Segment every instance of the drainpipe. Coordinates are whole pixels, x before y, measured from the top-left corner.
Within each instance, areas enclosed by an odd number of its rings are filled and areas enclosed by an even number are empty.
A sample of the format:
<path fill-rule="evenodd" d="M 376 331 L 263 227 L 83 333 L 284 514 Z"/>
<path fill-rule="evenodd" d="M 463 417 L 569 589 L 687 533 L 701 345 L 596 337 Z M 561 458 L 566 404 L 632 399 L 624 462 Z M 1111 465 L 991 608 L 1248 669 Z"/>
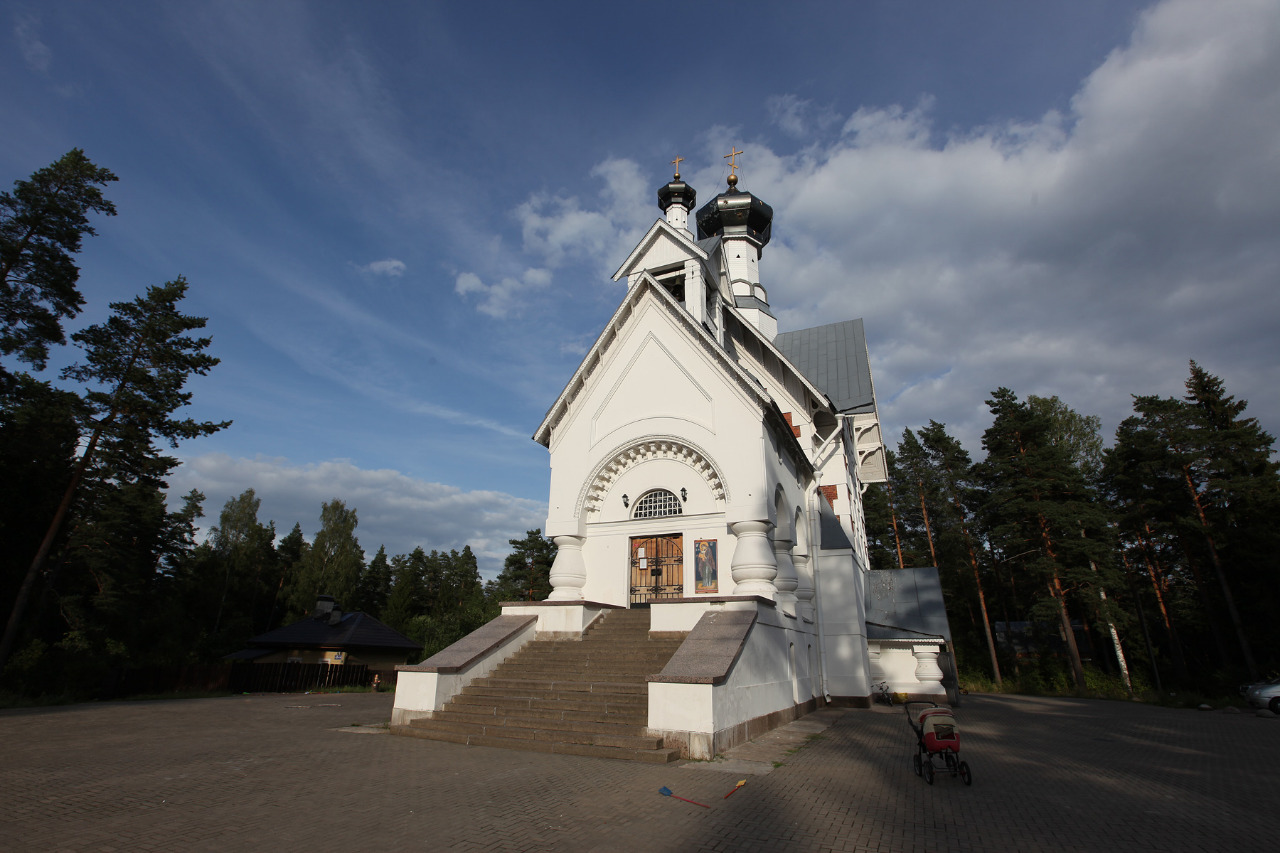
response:
<path fill-rule="evenodd" d="M 822 693 L 826 702 L 830 703 L 831 699 L 828 688 L 826 668 L 825 636 L 820 576 L 820 564 L 819 553 L 821 548 L 820 507 L 821 468 L 818 461 L 836 436 L 842 433 L 845 415 L 836 413 L 836 427 L 814 453 L 815 482 L 813 491 L 809 494 L 810 516 L 809 520 L 811 564 L 814 578 L 815 623 L 818 635 L 818 649 L 819 669 Z"/>

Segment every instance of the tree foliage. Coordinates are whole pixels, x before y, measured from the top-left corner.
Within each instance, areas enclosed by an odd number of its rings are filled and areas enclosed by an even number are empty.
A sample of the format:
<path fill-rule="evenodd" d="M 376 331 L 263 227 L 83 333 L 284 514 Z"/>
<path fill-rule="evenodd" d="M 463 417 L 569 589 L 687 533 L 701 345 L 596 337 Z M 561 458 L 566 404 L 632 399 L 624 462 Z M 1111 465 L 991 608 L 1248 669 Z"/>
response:
<path fill-rule="evenodd" d="M 485 591 L 488 598 L 493 602 L 512 601 L 538 601 L 546 599 L 551 592 L 550 573 L 557 549 L 553 541 L 543 535 L 541 529 L 529 530 L 523 539 L 513 539 L 508 541 L 513 549 L 504 562 L 504 568 L 497 578 L 488 584 Z"/>
<path fill-rule="evenodd" d="M 1280 535 L 1273 521 L 1280 509 L 1280 478 L 1272 450 L 1274 441 L 1213 376 L 1192 361 L 1184 397 L 1136 396 L 1133 416 L 1120 424 L 1113 446 L 1104 449 L 1098 417 L 1077 412 L 1057 397 L 1019 397 L 1009 389 L 996 389 L 988 403 L 993 421 L 983 436 L 984 457 L 975 464 L 941 423 L 907 431 L 890 454 L 890 480 L 881 491 L 868 491 L 867 518 L 872 564 L 878 567 L 911 566 L 938 565 L 957 651 L 969 673 L 986 669 L 995 682 L 1010 673 L 1024 686 L 1082 688 L 1102 674 L 1150 685 L 1184 685 L 1206 690 L 1226 690 L 1238 679 L 1280 668 L 1274 564 Z"/>
<path fill-rule="evenodd" d="M 102 187 L 117 179 L 109 170 L 94 165 L 80 149 L 74 149 L 52 164 L 34 173 L 29 179 L 15 181 L 13 192 L 0 192 L 0 356 L 12 356 L 40 370 L 44 367 L 51 346 L 64 343 L 61 321 L 78 315 L 84 300 L 77 287 L 79 270 L 72 256 L 80 250 L 83 236 L 95 234 L 88 215 L 93 212 L 114 216 L 116 207 L 102 195 Z M 0 386 L 7 375 L 0 363 Z"/>

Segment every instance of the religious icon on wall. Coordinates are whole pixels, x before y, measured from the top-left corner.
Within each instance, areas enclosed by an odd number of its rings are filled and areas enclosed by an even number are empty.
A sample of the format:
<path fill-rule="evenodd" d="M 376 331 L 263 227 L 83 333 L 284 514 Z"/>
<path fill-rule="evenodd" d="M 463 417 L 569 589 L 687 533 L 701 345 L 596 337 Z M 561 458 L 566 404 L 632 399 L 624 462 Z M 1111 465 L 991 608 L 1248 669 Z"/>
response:
<path fill-rule="evenodd" d="M 717 540 L 695 540 L 695 593 L 718 593 Z"/>

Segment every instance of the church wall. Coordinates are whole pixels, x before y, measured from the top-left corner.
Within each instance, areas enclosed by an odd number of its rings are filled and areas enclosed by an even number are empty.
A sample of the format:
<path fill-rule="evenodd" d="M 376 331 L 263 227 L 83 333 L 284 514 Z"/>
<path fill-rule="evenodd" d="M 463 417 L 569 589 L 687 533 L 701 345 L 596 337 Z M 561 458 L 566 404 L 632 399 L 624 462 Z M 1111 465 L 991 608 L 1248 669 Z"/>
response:
<path fill-rule="evenodd" d="M 827 693 L 832 697 L 863 698 L 870 695 L 868 651 L 865 622 L 864 579 L 851 550 L 823 551 L 818 552 L 819 619 L 824 637 L 823 651 L 824 655 Z"/>
<path fill-rule="evenodd" d="M 727 525 L 739 519 L 768 519 L 772 497 L 765 465 L 767 439 L 759 404 L 673 316 L 648 292 L 615 339 L 553 433 L 551 489 L 546 535 L 583 537 L 582 558 L 587 572 L 582 594 L 585 599 L 624 605 L 629 582 L 630 536 L 675 533 L 684 535 L 686 586 L 693 595 L 693 543 L 700 538 L 718 541 L 719 595 L 734 593 L 730 569 L 735 539 Z M 633 503 L 652 488 L 688 491 L 679 518 L 630 521 Z"/>

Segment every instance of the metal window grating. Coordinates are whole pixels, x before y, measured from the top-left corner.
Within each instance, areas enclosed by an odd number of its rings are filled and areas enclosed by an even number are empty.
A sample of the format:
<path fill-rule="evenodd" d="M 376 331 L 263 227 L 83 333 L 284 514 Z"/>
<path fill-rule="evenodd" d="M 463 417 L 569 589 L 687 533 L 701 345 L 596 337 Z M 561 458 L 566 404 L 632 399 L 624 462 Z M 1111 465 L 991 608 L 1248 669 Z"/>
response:
<path fill-rule="evenodd" d="M 669 491 L 660 489 L 649 492 L 636 501 L 632 517 L 634 519 L 665 517 L 682 514 L 682 506 L 677 496 Z"/>

